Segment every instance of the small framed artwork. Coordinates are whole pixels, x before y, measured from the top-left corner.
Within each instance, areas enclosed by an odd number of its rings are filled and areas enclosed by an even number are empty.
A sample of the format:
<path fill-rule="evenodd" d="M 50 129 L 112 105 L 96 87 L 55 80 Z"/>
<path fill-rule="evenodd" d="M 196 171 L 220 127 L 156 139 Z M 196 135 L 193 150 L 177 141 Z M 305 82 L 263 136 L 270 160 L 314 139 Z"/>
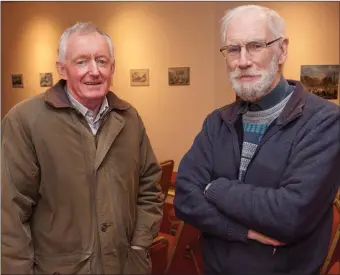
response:
<path fill-rule="evenodd" d="M 334 100 L 338 99 L 339 88 L 340 84 L 339 79 L 340 81 L 340 65 L 301 65 L 301 73 L 300 80 L 301 82 L 309 92 L 328 100 Z"/>
<path fill-rule="evenodd" d="M 170 67 L 172 68 L 168 68 L 168 83 L 170 86 L 183 85 L 190 85 L 190 67 Z"/>
<path fill-rule="evenodd" d="M 15 88 L 22 88 L 24 87 L 23 80 L 23 74 L 13 74 L 11 75 L 12 81 L 12 87 Z"/>
<path fill-rule="evenodd" d="M 130 82 L 131 86 L 149 86 L 149 69 L 131 69 L 130 72 Z"/>
<path fill-rule="evenodd" d="M 49 87 L 53 86 L 53 80 L 52 73 L 40 73 L 40 87 Z"/>

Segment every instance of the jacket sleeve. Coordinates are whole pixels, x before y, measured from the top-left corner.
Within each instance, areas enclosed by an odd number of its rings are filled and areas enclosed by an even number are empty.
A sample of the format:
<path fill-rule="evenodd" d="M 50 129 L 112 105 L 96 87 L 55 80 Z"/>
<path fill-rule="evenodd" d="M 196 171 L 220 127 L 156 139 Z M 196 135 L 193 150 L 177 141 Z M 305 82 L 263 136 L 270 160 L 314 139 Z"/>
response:
<path fill-rule="evenodd" d="M 1 176 L 2 180 L 1 194 L 2 206 L 1 210 L 2 218 L 1 226 L 2 270 L 2 274 L 33 274 L 33 269 L 34 252 L 33 250 L 29 220 L 32 213 L 32 207 L 37 199 L 39 182 L 39 170 L 32 143 L 30 138 L 22 124 L 12 111 L 2 122 Z"/>
<path fill-rule="evenodd" d="M 288 165 L 285 172 L 279 189 L 255 187 L 250 184 L 239 184 L 239 182 L 221 178 L 214 181 L 206 193 L 206 198 L 225 214 L 233 218 L 252 229 L 286 243 L 292 243 L 309 234 L 317 225 L 325 214 L 330 208 L 339 188 L 340 180 L 340 125 L 339 110 L 313 121 L 313 125 L 304 133 L 299 134 Z"/>
<path fill-rule="evenodd" d="M 248 230 L 243 226 L 232 219 L 227 217 L 217 210 L 216 206 L 211 203 L 205 198 L 204 193 L 205 188 L 211 180 L 213 166 L 212 151 L 212 145 L 213 141 L 211 137 L 213 132 L 213 127 L 209 124 L 209 115 L 204 122 L 202 129 L 195 139 L 192 146 L 183 158 L 180 164 L 176 178 L 176 189 L 174 201 L 175 212 L 177 217 L 192 225 L 202 232 L 215 236 L 228 241 L 241 241 L 246 242 Z"/>
<path fill-rule="evenodd" d="M 162 197 L 162 190 L 160 185 L 160 181 L 162 173 L 160 165 L 158 163 L 145 129 L 143 123 L 139 117 L 142 130 L 141 131 L 142 135 L 140 145 L 140 167 L 139 188 L 137 202 L 137 220 L 133 237 L 131 242 L 131 246 L 138 246 L 148 248 L 151 246 L 153 240 L 158 234 L 162 220 L 163 214 L 163 209 L 164 201 Z"/>

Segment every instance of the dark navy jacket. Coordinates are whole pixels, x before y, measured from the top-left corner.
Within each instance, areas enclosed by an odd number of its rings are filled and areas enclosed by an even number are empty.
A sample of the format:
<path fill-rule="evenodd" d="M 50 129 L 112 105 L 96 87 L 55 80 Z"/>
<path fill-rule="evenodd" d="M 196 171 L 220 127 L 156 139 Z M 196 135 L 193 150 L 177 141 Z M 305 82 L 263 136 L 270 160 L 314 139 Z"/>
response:
<path fill-rule="evenodd" d="M 295 90 L 281 114 L 268 128 L 248 168 L 244 182 L 238 181 L 243 136 L 242 119 L 242 111 L 246 102 L 240 100 L 213 112 L 205 119 L 202 129 L 195 139 L 192 146 L 183 158 L 179 166 L 176 182 L 176 193 L 174 201 L 176 216 L 202 231 L 202 245 L 206 274 L 318 274 L 329 247 L 333 213 L 332 204 L 340 184 L 340 110 L 337 105 L 305 91 L 300 82 L 288 80 L 289 84 L 295 86 Z M 277 248 L 273 255 L 273 247 L 247 239 L 248 228 L 287 244 Z M 205 186 L 212 182 L 205 195 Z"/>

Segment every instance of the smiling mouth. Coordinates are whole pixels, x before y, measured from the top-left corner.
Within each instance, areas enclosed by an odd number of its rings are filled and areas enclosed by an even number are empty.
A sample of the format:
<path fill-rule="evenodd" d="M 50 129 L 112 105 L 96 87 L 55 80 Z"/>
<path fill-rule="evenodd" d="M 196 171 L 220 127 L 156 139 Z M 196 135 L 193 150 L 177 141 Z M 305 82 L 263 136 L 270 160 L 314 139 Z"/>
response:
<path fill-rule="evenodd" d="M 93 86 L 103 84 L 100 82 L 85 82 L 84 84 L 86 85 Z"/>

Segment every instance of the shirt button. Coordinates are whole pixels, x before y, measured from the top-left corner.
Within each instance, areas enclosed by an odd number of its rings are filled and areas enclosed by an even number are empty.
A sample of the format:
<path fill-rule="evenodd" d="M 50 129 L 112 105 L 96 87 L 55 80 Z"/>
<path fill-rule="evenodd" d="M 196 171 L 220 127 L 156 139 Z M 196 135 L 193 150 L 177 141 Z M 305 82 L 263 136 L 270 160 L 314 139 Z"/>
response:
<path fill-rule="evenodd" d="M 101 223 L 101 230 L 102 232 L 106 232 L 108 228 L 108 224 L 107 223 L 103 223 L 102 225 Z"/>

